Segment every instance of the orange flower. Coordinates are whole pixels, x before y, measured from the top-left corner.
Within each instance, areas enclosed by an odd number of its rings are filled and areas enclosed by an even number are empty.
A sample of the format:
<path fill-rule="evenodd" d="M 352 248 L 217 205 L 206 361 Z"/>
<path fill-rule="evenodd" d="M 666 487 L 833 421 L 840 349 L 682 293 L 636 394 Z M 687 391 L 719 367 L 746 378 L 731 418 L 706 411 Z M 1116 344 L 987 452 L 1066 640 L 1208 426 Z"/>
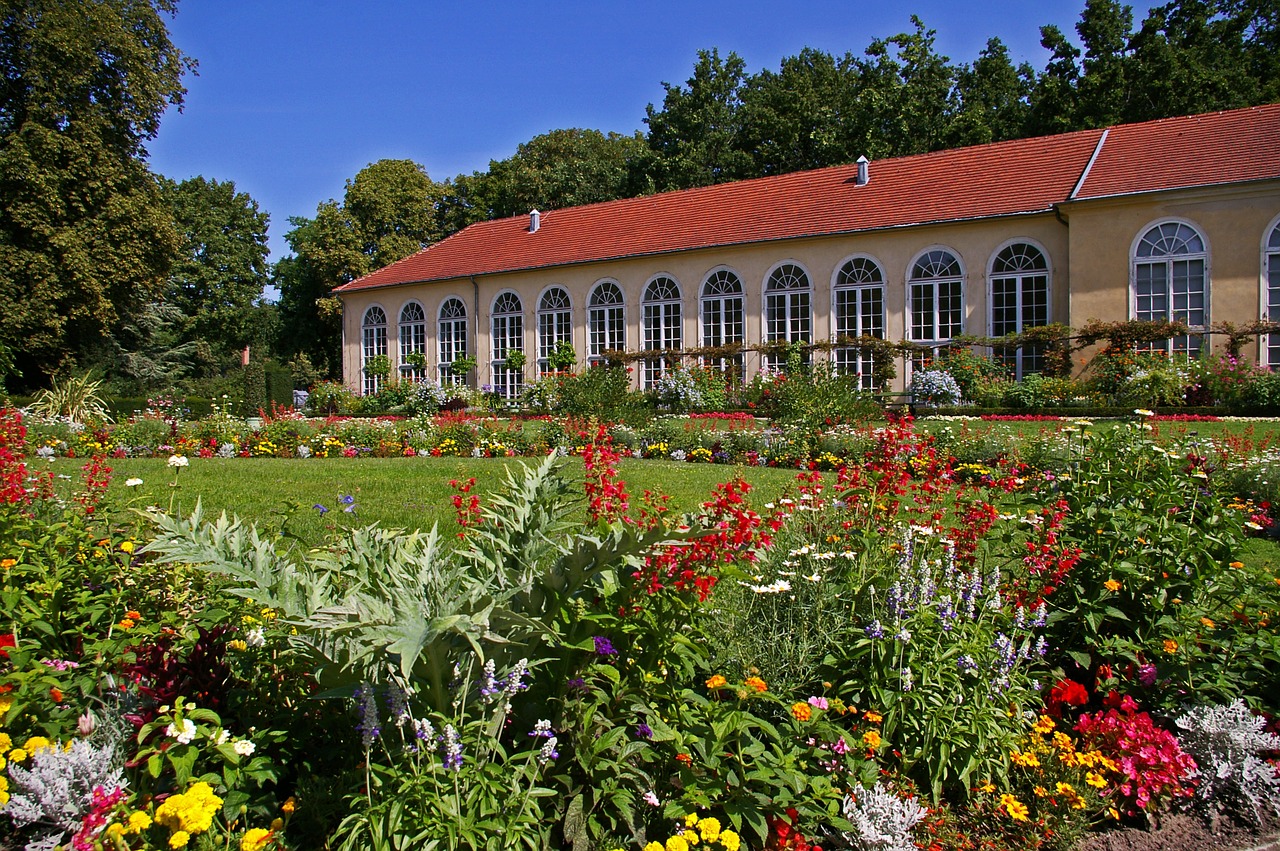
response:
<path fill-rule="evenodd" d="M 809 704 L 802 702 L 796 702 L 791 706 L 790 711 L 794 718 L 799 721 L 809 721 L 812 716 L 812 710 Z"/>
<path fill-rule="evenodd" d="M 1121 585 L 1116 579 L 1110 579 L 1103 583 L 1105 588 L 1109 591 L 1114 592 L 1118 591 L 1121 587 Z"/>
<path fill-rule="evenodd" d="M 871 730 L 863 734 L 862 741 L 867 748 L 874 749 L 878 748 L 882 743 L 882 739 L 878 732 Z"/>
<path fill-rule="evenodd" d="M 282 811 L 287 815 L 292 815 L 296 810 L 297 803 L 295 798 L 290 796 L 282 806 Z"/>
<path fill-rule="evenodd" d="M 62 703 L 64 696 L 63 692 L 59 689 L 55 687 L 51 687 L 49 692 L 50 696 L 55 703 Z"/>
<path fill-rule="evenodd" d="M 1167 654 L 1173 654 L 1177 652 L 1179 646 L 1177 641 L 1170 639 L 1165 639 L 1162 644 L 1164 652 Z"/>
<path fill-rule="evenodd" d="M 1232 561 L 1229 566 L 1235 569 L 1241 569 L 1245 566 L 1241 561 Z"/>
<path fill-rule="evenodd" d="M 125 618 L 127 618 L 136 621 L 141 620 L 142 617 L 140 613 L 134 610 L 130 610 L 125 613 Z"/>
<path fill-rule="evenodd" d="M 6 570 L 13 567 L 17 564 L 17 560 L 13 558 L 5 558 L 0 560 L 0 567 Z"/>
<path fill-rule="evenodd" d="M 716 674 L 706 680 L 706 687 L 709 689 L 718 689 L 724 687 L 727 683 L 726 677 Z"/>
<path fill-rule="evenodd" d="M 129 630 L 133 628 L 136 624 L 132 619 L 126 618 L 119 622 L 118 627 L 124 630 Z"/>
<path fill-rule="evenodd" d="M 883 720 L 880 714 L 870 710 L 864 712 L 863 718 L 869 723 L 878 724 Z"/>
<path fill-rule="evenodd" d="M 692 757 L 688 754 L 684 753 L 676 754 L 676 760 L 681 763 L 687 765 L 691 765 L 692 761 Z"/>
<path fill-rule="evenodd" d="M 766 682 L 761 678 L 757 676 L 752 676 L 744 680 L 744 685 L 754 689 L 756 692 L 761 693 L 766 692 L 768 688 Z"/>

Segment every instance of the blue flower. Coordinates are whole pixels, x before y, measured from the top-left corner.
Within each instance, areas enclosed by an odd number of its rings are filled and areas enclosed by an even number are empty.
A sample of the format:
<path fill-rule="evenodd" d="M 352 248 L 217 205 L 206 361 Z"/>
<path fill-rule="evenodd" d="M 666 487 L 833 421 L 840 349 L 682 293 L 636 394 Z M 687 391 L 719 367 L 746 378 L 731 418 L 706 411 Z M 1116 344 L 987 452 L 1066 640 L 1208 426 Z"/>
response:
<path fill-rule="evenodd" d="M 652 735 L 652 729 L 644 722 L 640 722 L 637 726 L 635 732 L 636 736 L 643 739 L 651 739 Z"/>
<path fill-rule="evenodd" d="M 323 515 L 329 511 L 327 507 L 321 504 L 316 504 L 312 507 L 317 510 L 318 510 L 319 514 Z"/>
<path fill-rule="evenodd" d="M 356 508 L 355 499 L 353 495 L 343 495 L 339 497 L 339 502 L 345 506 L 343 510 L 346 513 L 354 513 Z"/>
<path fill-rule="evenodd" d="M 595 646 L 595 654 L 602 656 L 617 655 L 617 651 L 607 637 L 599 636 L 593 638 Z"/>

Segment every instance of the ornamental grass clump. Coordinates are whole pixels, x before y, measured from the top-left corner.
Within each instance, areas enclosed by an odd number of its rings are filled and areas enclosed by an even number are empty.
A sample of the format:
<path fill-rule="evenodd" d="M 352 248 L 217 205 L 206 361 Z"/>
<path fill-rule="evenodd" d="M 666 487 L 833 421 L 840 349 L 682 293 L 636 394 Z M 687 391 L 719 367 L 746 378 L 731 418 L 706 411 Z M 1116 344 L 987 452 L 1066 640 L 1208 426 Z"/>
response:
<path fill-rule="evenodd" d="M 1228 705 L 1191 707 L 1175 720 L 1181 746 L 1195 761 L 1199 768 L 1196 792 L 1198 803 L 1214 812 L 1230 812 L 1248 817 L 1260 824 L 1264 806 L 1280 815 L 1280 781 L 1273 765 L 1260 758 L 1259 754 L 1280 750 L 1280 736 L 1265 731 L 1265 720 L 1251 712 L 1241 699 Z"/>

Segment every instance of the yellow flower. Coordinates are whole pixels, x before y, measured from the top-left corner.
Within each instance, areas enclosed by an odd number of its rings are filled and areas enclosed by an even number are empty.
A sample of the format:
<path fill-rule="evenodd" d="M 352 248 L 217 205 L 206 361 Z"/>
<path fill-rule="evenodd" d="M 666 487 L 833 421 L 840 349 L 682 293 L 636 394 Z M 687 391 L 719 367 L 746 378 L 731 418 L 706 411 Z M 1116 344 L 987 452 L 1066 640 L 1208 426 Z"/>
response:
<path fill-rule="evenodd" d="M 990 780 L 986 780 L 978 787 L 981 792 L 989 794 L 994 792 L 996 788 L 994 784 Z"/>
<path fill-rule="evenodd" d="M 25 751 L 33 756 L 42 750 L 53 749 L 56 747 L 48 738 L 41 736 L 35 736 L 30 738 L 22 745 Z"/>
<path fill-rule="evenodd" d="M 804 722 L 810 720 L 812 716 L 812 709 L 808 703 L 802 702 L 796 702 L 791 706 L 790 711 L 792 715 L 796 720 Z"/>
<path fill-rule="evenodd" d="M 125 826 L 117 822 L 114 822 L 108 826 L 105 832 L 108 837 L 115 838 L 123 836 L 125 832 Z"/>
<path fill-rule="evenodd" d="M 13 558 L 5 558 L 0 561 L 0 567 L 7 570 L 17 565 L 17 560 Z"/>
<path fill-rule="evenodd" d="M 688 813 L 684 819 L 684 823 L 686 827 L 693 827 L 697 825 L 699 819 L 696 813 Z"/>
<path fill-rule="evenodd" d="M 272 832 L 281 831 L 284 827 L 284 820 L 278 817 L 271 822 L 270 829 Z"/>
<path fill-rule="evenodd" d="M 127 540 L 118 545 L 120 550 L 128 554 L 132 554 L 136 548 L 135 542 Z"/>
<path fill-rule="evenodd" d="M 261 828 L 252 828 L 245 833 L 240 843 L 240 851 L 261 851 L 271 839 L 272 835 L 271 831 Z"/>
<path fill-rule="evenodd" d="M 868 723 L 877 724 L 883 720 L 880 714 L 870 710 L 864 712 L 864 718 Z"/>
<path fill-rule="evenodd" d="M 0 732 L 0 753 L 7 752 L 12 746 L 12 741 L 8 733 Z"/>
<path fill-rule="evenodd" d="M 296 811 L 297 803 L 295 798 L 291 796 L 286 800 L 282 806 L 282 811 L 287 815 L 291 815 Z"/>
<path fill-rule="evenodd" d="M 1167 654 L 1173 654 L 1177 652 L 1179 646 L 1177 641 L 1170 639 L 1165 639 L 1162 644 L 1164 652 Z"/>
<path fill-rule="evenodd" d="M 1106 786 L 1106 781 L 1102 776 L 1095 772 L 1090 771 L 1086 775 L 1086 784 L 1100 789 Z"/>
<path fill-rule="evenodd" d="M 689 851 L 689 846 L 685 839 L 679 836 L 673 836 L 668 838 L 665 844 L 665 851 Z"/>
<path fill-rule="evenodd" d="M 766 682 L 761 678 L 757 676 L 752 676 L 743 681 L 745 685 L 760 693 L 766 692 L 768 688 Z"/>
<path fill-rule="evenodd" d="M 720 835 L 719 841 L 725 851 L 739 851 L 740 845 L 740 837 L 734 830 L 724 830 Z"/>
<path fill-rule="evenodd" d="M 1038 797 L 1045 797 L 1048 795 L 1048 791 L 1044 786 L 1036 785 L 1033 790 L 1034 794 Z"/>
<path fill-rule="evenodd" d="M 882 738 L 878 732 L 871 730 L 863 734 L 862 741 L 865 747 L 872 749 L 878 748 L 882 743 Z"/>
<path fill-rule="evenodd" d="M 1073 787 L 1069 783 L 1063 782 L 1058 782 L 1056 785 L 1056 790 L 1059 795 L 1069 795 L 1074 796 L 1076 793 Z"/>
<path fill-rule="evenodd" d="M 1055 728 L 1055 723 L 1053 719 L 1046 715 L 1041 715 L 1033 728 L 1034 731 L 1043 735 L 1052 732 Z"/>
<path fill-rule="evenodd" d="M 1235 569 L 1241 569 L 1245 566 L 1241 561 L 1232 561 L 1229 566 Z"/>
<path fill-rule="evenodd" d="M 1109 591 L 1114 592 L 1118 591 L 1121 587 L 1121 583 L 1114 579 L 1109 579 L 1103 583 L 1105 588 Z"/>
<path fill-rule="evenodd" d="M 8 755 L 9 762 L 20 763 L 25 762 L 28 757 L 28 753 L 21 748 L 15 748 L 10 751 Z"/>
<path fill-rule="evenodd" d="M 660 843 L 655 841 L 649 843 L 644 847 L 643 851 L 665 851 L 664 846 Z"/>
<path fill-rule="evenodd" d="M 170 837 L 168 846 L 172 849 L 177 849 L 186 847 L 190 839 L 190 834 L 186 831 L 180 830 L 175 832 Z"/>
<path fill-rule="evenodd" d="M 687 842 L 690 847 L 696 846 L 699 841 L 699 837 L 697 833 L 691 830 L 687 830 L 682 833 L 682 838 Z"/>
<path fill-rule="evenodd" d="M 1014 750 L 1011 754 L 1011 760 L 1017 765 L 1024 767 L 1040 767 L 1040 762 L 1036 754 L 1030 751 L 1023 753 Z"/>
<path fill-rule="evenodd" d="M 234 639 L 228 642 L 228 647 L 231 649 L 241 651 L 245 651 L 249 648 L 247 644 L 244 640 Z"/>
<path fill-rule="evenodd" d="M 1206 628 L 1211 630 L 1215 628 L 1216 626 L 1215 622 L 1211 619 L 1207 617 L 1202 617 L 1200 621 L 1202 625 Z"/>
<path fill-rule="evenodd" d="M 132 834 L 139 834 L 148 829 L 152 824 L 152 819 L 146 812 L 140 811 L 129 814 L 127 831 Z"/>
<path fill-rule="evenodd" d="M 708 842 L 715 842 L 719 838 L 721 830 L 721 825 L 717 818 L 712 817 L 699 820 L 697 826 L 702 839 Z"/>
<path fill-rule="evenodd" d="M 1029 809 L 1012 795 L 1008 793 L 1001 795 L 1001 804 L 1005 809 L 1010 818 L 1016 821 L 1028 821 Z"/>
<path fill-rule="evenodd" d="M 1060 731 L 1054 733 L 1052 741 L 1054 746 L 1060 750 L 1069 751 L 1075 749 L 1069 736 Z"/>
<path fill-rule="evenodd" d="M 708 689 L 717 689 L 721 688 L 727 684 L 726 678 L 722 675 L 716 674 L 707 679 L 705 684 Z"/>

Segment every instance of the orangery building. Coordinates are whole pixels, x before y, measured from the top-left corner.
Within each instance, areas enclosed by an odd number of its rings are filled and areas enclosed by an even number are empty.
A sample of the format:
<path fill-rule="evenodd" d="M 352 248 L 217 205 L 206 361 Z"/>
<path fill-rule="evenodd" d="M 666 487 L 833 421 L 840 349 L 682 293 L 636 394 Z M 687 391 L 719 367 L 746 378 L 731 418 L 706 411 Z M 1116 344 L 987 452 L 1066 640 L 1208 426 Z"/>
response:
<path fill-rule="evenodd" d="M 1078 328 L 1089 320 L 1175 319 L 1196 330 L 1214 322 L 1280 318 L 1280 103 L 806 171 L 477 223 L 392 265 L 337 288 L 343 303 L 343 375 L 351 389 L 372 394 L 386 379 L 385 370 L 365 369 L 375 359 L 403 377 L 474 382 L 513 399 L 571 346 L 578 364 L 599 362 L 610 352 L 640 353 L 634 379 L 645 388 L 682 360 L 734 369 L 746 377 L 782 365 L 777 343 L 836 343 L 823 349 L 839 369 L 857 373 L 869 388 L 876 381 L 867 349 L 839 344 L 865 336 L 940 348 L 957 335 L 1002 336 L 1053 322 Z M 1280 333 L 1246 349 L 1262 365 L 1280 365 Z M 1027 347 L 1004 355 L 1018 375 L 1039 369 L 1037 350 Z M 1167 341 L 1168 351 L 1196 354 L 1209 340 L 1194 334 Z M 477 362 L 472 375 L 456 375 L 450 365 L 468 356 Z M 909 357 L 892 383 L 899 388 L 910 378 Z"/>

